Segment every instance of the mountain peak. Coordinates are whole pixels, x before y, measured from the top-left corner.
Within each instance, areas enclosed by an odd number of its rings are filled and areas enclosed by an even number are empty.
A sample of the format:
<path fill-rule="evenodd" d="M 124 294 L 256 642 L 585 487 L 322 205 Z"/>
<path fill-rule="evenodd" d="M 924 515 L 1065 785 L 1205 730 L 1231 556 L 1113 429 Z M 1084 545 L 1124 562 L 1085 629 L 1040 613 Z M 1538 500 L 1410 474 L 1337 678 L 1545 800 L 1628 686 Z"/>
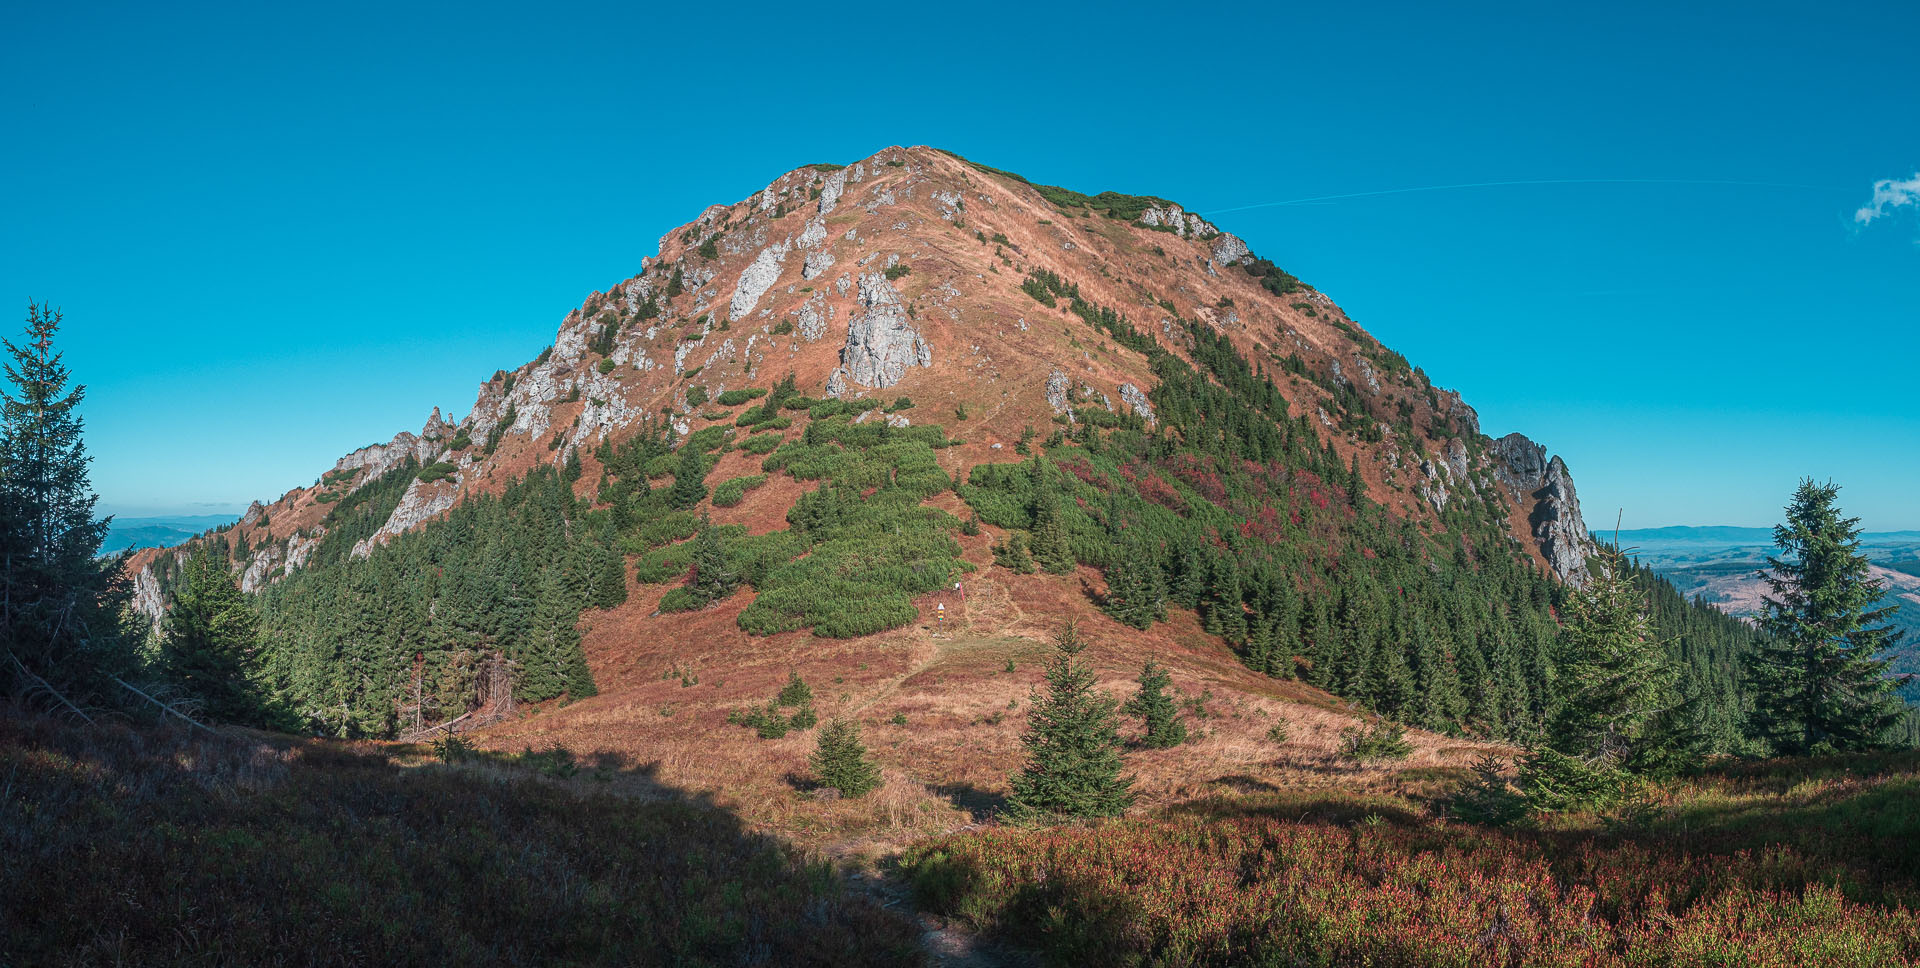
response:
<path fill-rule="evenodd" d="M 289 491 L 242 531 L 262 577 L 298 566 L 298 549 L 325 532 L 328 507 L 410 460 L 426 469 L 365 548 L 443 512 L 468 494 L 495 492 L 532 467 L 581 460 L 592 481 L 599 447 L 662 421 L 678 435 L 730 423 L 734 414 L 711 401 L 791 375 L 803 393 L 854 401 L 880 394 L 914 404 L 886 418 L 899 427 L 924 419 L 966 428 L 955 461 L 967 464 L 1013 459 L 1008 450 L 1033 428 L 1126 418 L 1154 427 L 1152 350 L 1193 360 L 1197 332 L 1222 341 L 1274 381 L 1290 413 L 1306 419 L 1330 451 L 1358 467 L 1371 499 L 1432 529 L 1444 529 L 1448 504 L 1467 492 L 1508 506 L 1511 532 L 1537 560 L 1564 580 L 1581 582 L 1590 545 L 1565 464 L 1519 434 L 1495 442 L 1481 436 L 1474 409 L 1369 335 L 1327 296 L 1252 252 L 1244 241 L 1167 198 L 1104 192 L 1092 195 L 1043 184 L 926 146 L 891 146 L 846 166 L 800 165 L 732 204 L 715 204 L 665 235 L 635 275 L 597 291 L 562 317 L 551 345 L 535 359 L 485 380 L 465 418 L 449 425 L 436 408 L 423 427 L 343 456 L 315 486 Z"/>

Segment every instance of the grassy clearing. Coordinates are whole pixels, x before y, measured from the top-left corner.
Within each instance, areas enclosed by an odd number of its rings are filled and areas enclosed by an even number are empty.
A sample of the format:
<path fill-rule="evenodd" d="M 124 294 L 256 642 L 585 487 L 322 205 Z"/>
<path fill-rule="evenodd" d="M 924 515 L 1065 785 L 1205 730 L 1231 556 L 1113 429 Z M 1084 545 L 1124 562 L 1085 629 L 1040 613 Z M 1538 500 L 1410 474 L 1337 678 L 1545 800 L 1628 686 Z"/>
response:
<path fill-rule="evenodd" d="M 406 767 L 393 748 L 315 741 L 249 742 L 110 728 L 78 730 L 0 714 L 0 964 L 465 964 L 886 965 L 919 963 L 913 930 L 862 897 L 846 894 L 831 871 L 744 829 L 733 816 L 650 780 L 653 769 L 602 756 L 580 760 L 558 753 Z"/>
<path fill-rule="evenodd" d="M 1567 816 L 1527 829 L 1494 830 L 1437 819 L 1434 807 L 1403 797 L 1280 794 L 1189 804 L 1134 819 L 1054 830 L 991 829 L 938 838 L 911 850 L 904 864 L 924 905 L 1043 948 L 1054 962 L 1176 965 L 1635 966 L 1639 965 L 1884 966 L 1920 964 L 1920 924 L 1913 836 L 1920 833 L 1920 761 L 1911 756 L 1741 766 L 1678 783 L 1628 817 Z"/>

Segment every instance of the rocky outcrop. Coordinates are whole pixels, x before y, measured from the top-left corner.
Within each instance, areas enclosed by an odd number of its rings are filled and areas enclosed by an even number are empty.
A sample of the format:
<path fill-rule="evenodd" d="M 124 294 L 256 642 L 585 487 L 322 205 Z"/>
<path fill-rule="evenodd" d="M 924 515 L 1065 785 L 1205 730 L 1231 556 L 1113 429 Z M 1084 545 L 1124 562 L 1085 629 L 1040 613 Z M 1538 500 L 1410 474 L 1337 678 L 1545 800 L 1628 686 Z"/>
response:
<path fill-rule="evenodd" d="M 436 441 L 448 439 L 455 435 L 456 428 L 443 418 L 440 408 L 435 406 L 420 435 L 423 439 L 429 441 Z"/>
<path fill-rule="evenodd" d="M 1440 388 L 1435 388 L 1437 401 L 1436 412 L 1457 422 L 1460 431 L 1465 435 L 1478 437 L 1480 428 L 1477 413 L 1473 407 L 1465 403 L 1457 391 Z"/>
<path fill-rule="evenodd" d="M 1251 253 L 1245 242 L 1232 234 L 1222 234 L 1215 240 L 1211 253 L 1212 263 L 1221 266 L 1231 266 L 1246 258 Z"/>
<path fill-rule="evenodd" d="M 254 551 L 248 559 L 239 582 L 239 587 L 243 592 L 250 593 L 260 590 L 273 578 L 282 561 L 283 545 L 273 544 Z"/>
<path fill-rule="evenodd" d="M 372 548 L 452 507 L 460 499 L 457 482 L 437 482 L 430 484 L 415 478 L 410 485 L 392 514 L 375 534 L 357 543 L 351 551 L 352 557 L 364 557 L 371 552 Z"/>
<path fill-rule="evenodd" d="M 822 185 L 819 200 L 819 214 L 824 216 L 833 212 L 844 190 L 847 177 L 847 171 L 843 170 L 827 176 Z"/>
<path fill-rule="evenodd" d="M 151 567 L 143 567 L 133 574 L 131 605 L 134 611 L 150 620 L 156 629 L 165 613 L 165 600 L 157 578 L 153 573 Z"/>
<path fill-rule="evenodd" d="M 1156 206 L 1146 209 L 1142 214 L 1139 221 L 1146 226 L 1171 229 L 1175 234 L 1184 238 L 1190 235 L 1208 237 L 1217 234 L 1218 230 L 1199 216 L 1184 212 L 1179 205 L 1170 205 L 1164 208 Z"/>
<path fill-rule="evenodd" d="M 908 368 L 932 366 L 931 348 L 910 322 L 895 290 L 882 273 L 864 273 L 859 280 L 859 296 L 864 310 L 850 321 L 847 341 L 840 354 L 841 366 L 835 373 L 844 377 L 839 386 L 844 393 L 846 382 L 873 389 L 893 386 L 903 378 Z"/>
<path fill-rule="evenodd" d="M 1417 493 L 1438 512 L 1444 512 L 1455 491 L 1463 486 L 1477 494 L 1480 486 L 1470 475 L 1471 464 L 1469 452 L 1460 438 L 1450 438 L 1445 445 L 1445 455 L 1441 458 L 1422 460 L 1419 467 L 1424 479 L 1417 484 Z"/>
<path fill-rule="evenodd" d="M 801 336 L 809 342 L 818 340 L 824 335 L 829 317 L 829 312 L 826 308 L 824 294 L 816 293 L 814 297 L 805 302 L 797 312 L 797 327 Z"/>
<path fill-rule="evenodd" d="M 825 242 L 827 238 L 824 216 L 816 216 L 808 221 L 796 242 L 797 246 L 803 250 L 812 249 L 819 246 Z"/>
<path fill-rule="evenodd" d="M 753 262 L 742 272 L 729 303 L 729 320 L 737 321 L 749 316 L 758 305 L 759 301 L 778 279 L 782 264 L 790 249 L 784 244 L 775 244 L 762 249 Z"/>
<path fill-rule="evenodd" d="M 1150 425 L 1154 423 L 1156 419 L 1155 413 L 1145 393 L 1136 386 L 1130 383 L 1121 383 L 1118 388 L 1118 392 L 1121 399 L 1132 411 Z"/>
<path fill-rule="evenodd" d="M 580 447 L 603 440 L 610 434 L 639 421 L 644 415 L 641 409 L 631 404 L 621 392 L 617 382 L 607 376 L 595 373 L 588 379 L 585 392 L 586 405 L 582 410 L 568 439 L 573 446 Z M 555 453 L 556 460 L 564 460 L 564 454 Z"/>
<path fill-rule="evenodd" d="M 444 421 L 437 406 L 419 436 L 403 430 L 386 444 L 375 444 L 355 450 L 338 460 L 333 469 L 334 473 L 363 469 L 369 472 L 356 481 L 356 487 L 365 484 L 412 459 L 425 463 L 434 460 L 442 449 L 441 441 L 452 436 L 455 429 Z"/>
<path fill-rule="evenodd" d="M 811 280 L 821 275 L 833 267 L 836 260 L 834 254 L 830 251 L 824 250 L 810 251 L 805 257 L 801 277 L 805 280 Z"/>
<path fill-rule="evenodd" d="M 1570 473 L 1559 456 L 1548 459 L 1545 448 L 1519 433 L 1512 433 L 1494 442 L 1495 476 L 1522 499 L 1522 509 L 1527 511 L 1530 530 L 1541 552 L 1555 574 L 1570 585 L 1581 588 L 1588 582 L 1587 560 L 1597 550 L 1586 530 Z"/>
<path fill-rule="evenodd" d="M 1050 374 L 1045 386 L 1045 395 L 1051 409 L 1057 414 L 1070 414 L 1070 402 L 1069 398 L 1070 382 L 1066 373 L 1058 369 L 1053 369 Z"/>
<path fill-rule="evenodd" d="M 1382 385 L 1375 370 L 1365 357 L 1356 357 L 1355 364 L 1369 393 L 1378 396 L 1382 390 Z"/>

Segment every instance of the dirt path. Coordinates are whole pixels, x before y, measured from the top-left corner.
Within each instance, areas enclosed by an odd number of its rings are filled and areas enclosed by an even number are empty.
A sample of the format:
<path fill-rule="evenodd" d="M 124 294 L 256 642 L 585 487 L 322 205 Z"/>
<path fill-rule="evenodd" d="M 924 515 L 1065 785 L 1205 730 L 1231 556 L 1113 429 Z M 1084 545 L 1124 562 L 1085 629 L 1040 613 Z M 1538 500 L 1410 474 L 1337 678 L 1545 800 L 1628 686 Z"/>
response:
<path fill-rule="evenodd" d="M 855 872 L 848 876 L 849 886 L 873 898 L 881 907 L 913 922 L 920 931 L 920 943 L 934 968 L 1028 968 L 1042 964 L 1037 954 L 1009 948 L 944 918 L 915 910 L 909 889 L 892 879 Z"/>

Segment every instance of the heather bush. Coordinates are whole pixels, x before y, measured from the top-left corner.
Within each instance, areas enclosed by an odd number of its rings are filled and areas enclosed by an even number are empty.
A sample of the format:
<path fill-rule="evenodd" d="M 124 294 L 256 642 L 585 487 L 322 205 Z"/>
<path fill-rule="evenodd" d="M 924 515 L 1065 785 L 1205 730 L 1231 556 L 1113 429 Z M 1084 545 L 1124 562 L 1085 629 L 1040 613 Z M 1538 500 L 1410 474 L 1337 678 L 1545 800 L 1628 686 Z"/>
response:
<path fill-rule="evenodd" d="M 1052 829 L 993 828 L 935 838 L 910 848 L 901 866 L 924 907 L 1037 948 L 1056 964 L 1543 966 L 1719 965 L 1764 968 L 1878 968 L 1920 964 L 1920 863 L 1905 839 L 1920 832 L 1915 759 L 1909 754 L 1879 778 L 1865 759 L 1736 767 L 1666 791 L 1667 806 L 1641 825 L 1495 829 L 1423 820 L 1418 803 L 1356 794 L 1284 794 L 1182 805 L 1147 817 Z"/>

